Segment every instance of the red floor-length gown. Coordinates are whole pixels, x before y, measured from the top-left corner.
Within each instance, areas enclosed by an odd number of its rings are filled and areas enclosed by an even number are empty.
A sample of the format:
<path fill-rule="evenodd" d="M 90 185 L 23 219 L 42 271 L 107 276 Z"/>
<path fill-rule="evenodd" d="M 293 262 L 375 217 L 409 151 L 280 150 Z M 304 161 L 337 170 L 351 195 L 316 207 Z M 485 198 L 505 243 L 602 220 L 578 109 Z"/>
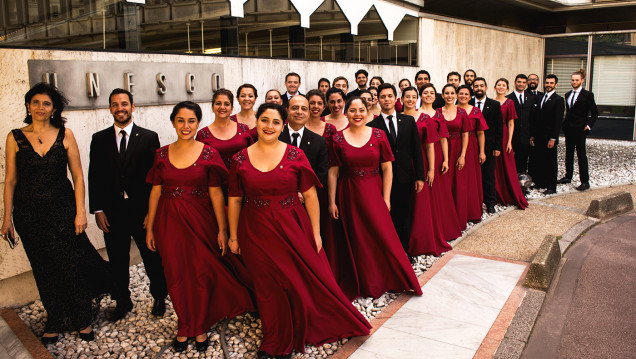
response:
<path fill-rule="evenodd" d="M 341 240 L 344 236 L 344 231 L 341 218 L 337 219 L 333 219 L 329 213 L 329 209 L 328 188 L 326 183 L 322 188 L 318 189 L 318 195 L 320 206 L 321 233 L 324 250 L 335 278 L 344 278 L 348 276 L 349 280 L 354 280 L 353 273 L 350 272 L 347 264 L 352 262 L 351 251 L 347 242 Z M 332 142 L 332 137 L 337 131 L 336 126 L 325 122 L 325 127 L 322 136 L 326 139 L 327 147 L 331 152 Z M 343 256 L 344 253 L 348 253 L 348 256 Z"/>
<path fill-rule="evenodd" d="M 467 229 L 468 212 L 467 205 L 468 201 L 467 182 L 471 179 L 468 177 L 469 173 L 464 168 L 460 171 L 457 166 L 457 160 L 461 154 L 462 146 L 462 133 L 473 131 L 467 112 L 461 108 L 457 107 L 457 113 L 455 119 L 451 121 L 444 119 L 449 132 L 448 144 L 449 170 L 447 174 L 450 178 L 451 190 L 455 205 L 457 219 L 461 230 Z M 436 110 L 439 115 L 443 118 L 442 107 Z"/>
<path fill-rule="evenodd" d="M 373 128 L 371 136 L 367 143 L 360 148 L 348 144 L 341 130 L 333 136 L 330 158 L 330 166 L 340 166 L 337 192 L 339 213 L 344 227 L 345 237 L 335 239 L 347 242 L 351 252 L 337 253 L 341 264 L 348 258 L 353 258 L 353 262 L 347 264 L 348 269 L 354 276 L 354 281 L 337 278 L 343 290 L 351 299 L 361 296 L 369 296 L 377 298 L 387 291 L 405 291 L 412 290 L 421 296 L 421 288 L 395 230 L 390 214 L 382 195 L 382 178 L 380 174 L 380 164 L 394 159 L 387 139 L 383 131 Z"/>
<path fill-rule="evenodd" d="M 462 229 L 457 217 L 452 191 L 451 178 L 448 173 L 442 174 L 441 170 L 443 161 L 443 154 L 441 141 L 434 142 L 436 169 L 436 176 L 433 184 L 434 198 L 440 204 L 438 217 L 440 217 L 443 224 L 444 237 L 447 241 L 459 238 L 462 234 Z M 438 111 L 432 118 L 437 125 L 438 138 L 446 138 L 448 142 L 449 134 L 445 119 Z"/>
<path fill-rule="evenodd" d="M 467 191 L 467 215 L 468 221 L 475 222 L 480 222 L 483 210 L 483 192 L 481 168 L 479 161 L 479 145 L 476 131 L 484 131 L 488 129 L 486 121 L 478 107 L 474 106 L 468 116 L 473 129 L 470 133 L 466 156 L 466 162 L 464 170 L 468 172 Z"/>
<path fill-rule="evenodd" d="M 230 172 L 229 191 L 230 197 L 244 197 L 238 227 L 238 240 L 242 255 L 254 282 L 256 299 L 262 323 L 263 339 L 260 349 L 272 355 L 288 354 L 293 350 L 303 353 L 305 344 L 318 345 L 343 338 L 368 334 L 370 325 L 351 303 L 338 286 L 330 270 L 323 250 L 317 253 L 311 224 L 305 209 L 298 198 L 297 192 L 304 192 L 320 184 L 303 152 L 295 147 L 288 145 L 285 154 L 278 165 L 272 171 L 261 172 L 250 163 L 247 148 L 235 154 Z"/>
<path fill-rule="evenodd" d="M 415 197 L 413 209 L 413 217 L 411 229 L 409 248 L 409 255 L 414 256 L 425 254 L 431 254 L 438 256 L 443 253 L 453 249 L 447 242 L 445 237 L 443 217 L 441 215 L 441 206 L 446 205 L 438 200 L 440 199 L 435 197 L 434 189 L 426 183 L 424 187 Z M 426 153 L 426 145 L 435 143 L 439 141 L 437 130 L 437 122 L 423 112 L 417 121 L 417 125 L 422 145 L 424 164 L 424 168 L 427 170 L 429 165 Z M 437 180 L 437 173 L 434 178 L 433 185 L 434 187 Z"/>
<path fill-rule="evenodd" d="M 495 158 L 495 173 L 497 197 L 498 201 L 505 205 L 515 204 L 522 209 L 528 208 L 528 203 L 522 191 L 519 183 L 513 151 L 507 152 L 505 151 L 509 135 L 508 122 L 517 118 L 514 101 L 507 99 L 501 106 L 503 122 L 503 150 L 500 156 Z"/>
<path fill-rule="evenodd" d="M 181 169 L 174 167 L 169 160 L 168 145 L 157 150 L 154 164 L 147 176 L 148 183 L 163 186 L 158 205 L 153 229 L 157 248 L 161 256 L 169 292 L 178 320 L 178 336 L 192 337 L 206 332 L 213 324 L 226 317 L 233 317 L 247 311 L 254 311 L 254 306 L 248 288 L 239 281 L 232 268 L 243 266 L 236 256 L 222 256 L 217 240 L 219 230 L 209 196 L 208 187 L 216 187 L 227 181 L 228 172 L 221 159 L 219 153 L 209 146 L 205 146 L 197 160 L 191 166 Z"/>

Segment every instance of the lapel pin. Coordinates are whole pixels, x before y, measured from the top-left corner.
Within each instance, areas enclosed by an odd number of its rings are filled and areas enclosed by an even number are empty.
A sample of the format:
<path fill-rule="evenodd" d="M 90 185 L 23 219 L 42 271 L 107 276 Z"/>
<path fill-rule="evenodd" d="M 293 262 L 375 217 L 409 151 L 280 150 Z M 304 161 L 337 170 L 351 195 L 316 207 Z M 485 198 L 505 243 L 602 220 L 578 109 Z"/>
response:
<path fill-rule="evenodd" d="M 308 146 L 310 143 L 311 142 L 307 142 Z"/>

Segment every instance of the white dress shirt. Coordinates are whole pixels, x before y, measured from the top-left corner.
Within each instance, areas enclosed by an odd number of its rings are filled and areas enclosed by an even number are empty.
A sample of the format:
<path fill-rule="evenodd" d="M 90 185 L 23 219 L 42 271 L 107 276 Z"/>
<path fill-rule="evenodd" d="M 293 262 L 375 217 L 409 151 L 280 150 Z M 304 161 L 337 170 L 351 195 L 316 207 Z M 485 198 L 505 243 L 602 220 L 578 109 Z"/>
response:
<path fill-rule="evenodd" d="M 393 122 L 395 130 L 395 135 L 397 138 L 398 134 L 397 115 L 395 109 L 391 115 L 392 117 L 391 121 Z M 382 112 L 381 114 L 383 117 L 385 124 L 387 127 L 388 130 L 389 128 L 389 123 L 387 117 L 390 116 Z"/>
<path fill-rule="evenodd" d="M 570 108 L 573 106 L 576 101 L 579 94 L 580 94 L 581 89 L 580 87 L 577 89 L 573 89 L 571 94 L 568 99 L 568 104 Z"/>
<path fill-rule="evenodd" d="M 121 132 L 123 129 L 126 133 L 126 148 L 128 148 L 128 146 L 130 139 L 131 133 L 133 126 L 133 121 L 131 121 L 127 126 L 123 128 L 119 127 L 115 124 L 114 127 L 116 134 L 116 145 L 118 149 L 119 152 L 120 148 L 120 144 L 122 136 Z"/>
<path fill-rule="evenodd" d="M 298 147 L 300 147 L 305 127 L 304 126 L 297 131 L 296 131 L 290 127 L 289 123 L 288 122 L 287 127 L 289 132 L 290 140 L 290 144 L 292 140 L 293 142 L 293 138 L 292 134 L 297 133 L 299 134 L 298 140 Z"/>
<path fill-rule="evenodd" d="M 520 104 L 523 103 L 525 103 L 525 97 L 523 92 L 518 92 L 515 90 L 514 92 L 516 97 L 519 102 L 520 100 Z M 524 100 L 522 102 L 520 99 L 520 98 Z"/>

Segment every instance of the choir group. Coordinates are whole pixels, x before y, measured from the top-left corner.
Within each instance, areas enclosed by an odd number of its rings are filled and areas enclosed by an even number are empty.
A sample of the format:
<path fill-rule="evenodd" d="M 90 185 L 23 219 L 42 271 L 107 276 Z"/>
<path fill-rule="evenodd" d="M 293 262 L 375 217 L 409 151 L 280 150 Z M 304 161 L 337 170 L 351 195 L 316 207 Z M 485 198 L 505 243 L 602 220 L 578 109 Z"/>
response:
<path fill-rule="evenodd" d="M 481 222 L 483 212 L 494 213 L 495 202 L 526 208 L 528 204 L 518 181 L 518 173 L 530 172 L 537 186 L 552 194 L 556 189 L 556 146 L 566 101 L 554 92 L 558 78 L 546 75 L 545 94 L 537 91 L 538 75 L 517 75 L 512 93 L 507 78 L 494 81 L 495 98 L 486 97 L 487 80 L 468 69 L 461 80 L 459 72 L 449 72 L 446 83 L 438 92 L 425 69 L 415 75 L 413 87 L 409 79 L 398 80 L 399 89 L 377 76 L 369 80 L 367 70 L 356 71 L 357 88 L 350 92 L 347 78 L 320 79 L 315 90 L 300 94 L 301 76 L 295 73 L 286 74 L 284 94 L 272 89 L 265 94 L 265 103 L 254 109 L 259 92 L 252 84 L 244 84 L 235 92 L 240 111 L 234 111 L 235 95 L 228 89 L 215 90 L 212 99 L 213 123 L 201 129 L 202 111 L 198 104 L 187 101 L 175 105 L 169 117 L 178 138 L 174 143 L 160 147 L 157 134 L 132 122 L 133 94 L 116 88 L 108 98 L 114 125 L 92 136 L 89 170 L 89 207 L 104 235 L 110 263 L 99 261 L 85 234 L 84 185 L 76 142 L 60 115 L 66 102 L 54 87 L 38 83 L 25 97 L 27 126 L 8 135 L 3 237 L 13 236 L 12 211 L 49 317 L 42 341 L 52 344 L 62 330 L 78 330 L 83 339 L 92 340 L 92 312 L 86 305 L 100 293 L 110 293 L 118 302 L 111 319 L 123 319 L 133 306 L 128 288 L 128 254 L 131 236 L 139 246 L 150 281 L 150 290 L 155 300 L 151 314 L 162 317 L 168 293 L 178 317 L 178 333 L 172 344 L 175 351 L 185 351 L 192 336 L 197 350 L 204 351 L 208 346 L 207 330 L 216 322 L 248 312 L 259 312 L 263 335 L 258 358 L 290 358 L 292 351 L 303 352 L 305 344 L 317 344 L 369 333 L 370 325 L 350 302 L 359 296 L 377 298 L 387 291 L 423 293 L 409 261 L 422 254 L 439 255 L 451 249 L 449 242 L 459 237 L 469 222 Z M 67 227 L 46 222 L 38 227 L 29 223 L 41 220 L 21 209 L 26 204 Z M 580 168 L 585 138 L 570 129 L 572 151 L 576 146 Z M 570 108 L 587 94 L 578 85 L 568 97 Z M 60 189 L 46 181 L 67 182 L 65 167 L 70 166 L 74 184 Z M 60 293 L 51 283 L 71 283 L 80 290 Z M 50 201 L 65 202 L 65 208 L 51 207 Z M 572 180 L 571 160 L 567 176 L 559 182 Z M 40 241 L 53 230 L 54 240 Z M 100 286 L 84 288 L 96 281 L 99 272 Z M 90 267 L 78 257 L 91 257 Z M 78 253 L 77 242 L 89 247 Z"/>

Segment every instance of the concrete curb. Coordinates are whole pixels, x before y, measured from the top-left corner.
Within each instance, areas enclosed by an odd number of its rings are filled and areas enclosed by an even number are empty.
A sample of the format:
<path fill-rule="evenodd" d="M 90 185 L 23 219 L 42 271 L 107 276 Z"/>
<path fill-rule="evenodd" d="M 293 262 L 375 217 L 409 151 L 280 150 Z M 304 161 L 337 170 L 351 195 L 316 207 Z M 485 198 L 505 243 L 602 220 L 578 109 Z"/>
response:
<path fill-rule="evenodd" d="M 525 279 L 524 286 L 544 291 L 548 289 L 552 281 L 553 276 L 561 259 L 561 253 L 557 237 L 553 235 L 547 235 L 532 260 L 530 267 Z"/>
<path fill-rule="evenodd" d="M 621 191 L 596 200 L 592 200 L 586 213 L 587 216 L 603 220 L 631 211 L 634 207 L 634 202 L 630 193 L 625 191 Z"/>

